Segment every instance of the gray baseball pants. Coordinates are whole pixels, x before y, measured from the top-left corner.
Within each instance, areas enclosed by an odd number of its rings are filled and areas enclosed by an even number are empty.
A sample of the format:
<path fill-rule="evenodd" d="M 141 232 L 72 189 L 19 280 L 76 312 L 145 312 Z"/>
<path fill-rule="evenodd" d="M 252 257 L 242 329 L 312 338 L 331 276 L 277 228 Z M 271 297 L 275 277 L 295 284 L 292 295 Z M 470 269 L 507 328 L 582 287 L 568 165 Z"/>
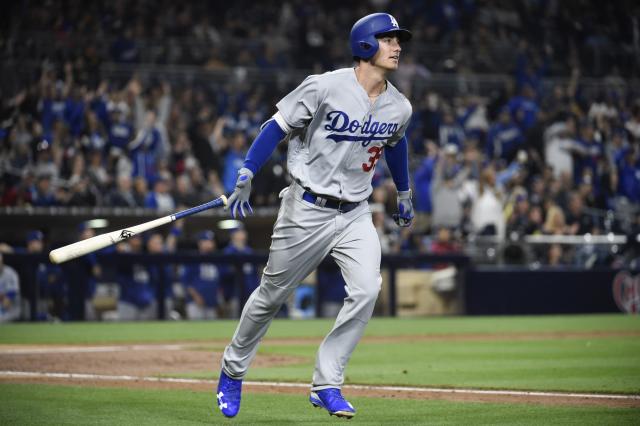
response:
<path fill-rule="evenodd" d="M 234 378 L 243 378 L 256 354 L 259 343 L 282 304 L 309 273 L 315 269 L 328 254 L 332 255 L 341 270 L 347 286 L 347 296 L 332 329 L 323 341 L 318 350 L 312 381 L 312 391 L 335 387 L 340 388 L 344 381 L 344 370 L 371 317 L 377 297 L 381 287 L 380 262 L 381 253 L 379 240 L 371 219 L 371 214 L 366 201 L 350 212 L 341 213 L 334 209 L 323 208 L 302 200 L 303 188 L 294 183 L 281 193 L 282 201 L 272 237 L 269 259 L 263 273 L 260 286 L 251 294 L 244 308 L 232 341 L 225 349 L 222 361 L 222 367 L 226 374 Z"/>

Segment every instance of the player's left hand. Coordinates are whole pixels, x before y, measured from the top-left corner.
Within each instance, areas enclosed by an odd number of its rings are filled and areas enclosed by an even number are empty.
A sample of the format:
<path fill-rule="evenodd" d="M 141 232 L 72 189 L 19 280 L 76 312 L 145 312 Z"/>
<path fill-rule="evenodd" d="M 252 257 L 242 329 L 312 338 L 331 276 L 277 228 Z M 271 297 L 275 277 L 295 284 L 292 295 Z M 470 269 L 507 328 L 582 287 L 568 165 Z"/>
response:
<path fill-rule="evenodd" d="M 241 168 L 238 172 L 238 177 L 233 194 L 229 197 L 227 207 L 226 205 L 225 210 L 231 209 L 231 215 L 235 220 L 238 210 L 241 218 L 246 218 L 245 207 L 248 213 L 254 213 L 249 203 L 249 201 L 251 190 L 251 181 L 253 177 L 253 173 L 247 168 Z"/>
<path fill-rule="evenodd" d="M 410 226 L 414 217 L 413 207 L 411 199 L 411 190 L 406 191 L 399 191 L 397 198 L 398 213 L 392 215 L 394 220 L 397 225 L 402 227 L 406 227 Z"/>

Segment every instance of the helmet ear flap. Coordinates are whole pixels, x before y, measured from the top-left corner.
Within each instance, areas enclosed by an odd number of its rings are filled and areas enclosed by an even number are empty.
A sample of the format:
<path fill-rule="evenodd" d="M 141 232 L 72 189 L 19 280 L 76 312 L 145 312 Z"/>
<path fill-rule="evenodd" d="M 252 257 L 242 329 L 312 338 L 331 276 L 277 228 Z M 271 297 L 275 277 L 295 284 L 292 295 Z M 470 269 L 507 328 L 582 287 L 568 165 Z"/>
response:
<path fill-rule="evenodd" d="M 362 49 L 366 51 L 369 51 L 373 46 L 369 43 L 365 41 L 360 41 L 359 44 Z"/>

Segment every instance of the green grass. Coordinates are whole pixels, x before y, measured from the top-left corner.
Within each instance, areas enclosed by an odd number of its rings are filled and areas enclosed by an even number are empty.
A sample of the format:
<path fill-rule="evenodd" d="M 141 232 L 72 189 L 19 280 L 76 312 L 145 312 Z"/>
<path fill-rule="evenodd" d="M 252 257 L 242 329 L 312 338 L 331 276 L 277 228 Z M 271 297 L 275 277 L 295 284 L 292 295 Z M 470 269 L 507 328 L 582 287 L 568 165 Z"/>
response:
<path fill-rule="evenodd" d="M 213 393 L 166 390 L 141 390 L 42 385 L 28 385 L 0 384 L 3 406 L 0 412 L 0 424 L 58 425 L 81 424 L 103 425 L 120 424 L 154 425 L 237 424 L 307 425 L 344 424 L 344 420 L 330 418 L 324 411 L 311 408 L 303 394 L 293 395 L 245 394 L 240 415 L 231 420 L 212 410 Z M 495 404 L 363 398 L 351 398 L 358 412 L 352 424 L 389 425 L 460 425 L 464 424 L 485 425 L 602 425 L 606 424 L 625 425 L 637 424 L 640 417 L 640 409 L 527 405 L 523 404 Z"/>
<path fill-rule="evenodd" d="M 188 341 L 205 341 L 213 339 L 229 339 L 233 333 L 237 322 L 219 320 L 204 322 L 159 322 L 137 323 L 63 323 L 53 324 L 31 323 L 3 325 L 0 329 L 0 344 L 67 344 Z M 492 334 L 528 332 L 537 333 L 545 332 L 620 331 L 640 331 L 640 317 L 617 314 L 603 315 L 545 316 L 499 317 L 443 317 L 408 319 L 374 318 L 368 326 L 367 335 L 386 336 L 415 335 L 419 334 L 442 335 L 480 333 Z M 301 321 L 275 320 L 266 337 L 322 337 L 329 331 L 333 320 L 305 320 Z"/>
<path fill-rule="evenodd" d="M 429 341 L 418 343 L 395 343 L 391 345 L 380 343 L 362 343 L 358 345 L 347 370 L 347 382 L 354 384 L 428 386 L 570 391 L 612 393 L 640 393 L 640 339 L 611 338 L 516 341 L 473 341 L 463 342 Z M 289 381 L 308 382 L 313 369 L 316 345 L 278 346 L 264 344 L 259 353 L 276 355 L 285 354 L 304 357 L 306 361 L 297 364 L 264 368 L 251 368 L 247 380 Z M 214 378 L 218 374 L 216 370 L 180 375 L 184 377 L 203 378 Z"/>
<path fill-rule="evenodd" d="M 349 383 L 485 388 L 640 393 L 640 339 L 601 338 L 588 340 L 578 339 L 486 342 L 482 341 L 456 342 L 428 341 L 420 343 L 395 343 L 391 345 L 363 343 L 358 346 L 346 371 Z M 250 370 L 248 378 L 258 380 L 297 380 L 301 377 L 307 380 L 312 369 L 315 346 L 292 346 L 288 347 L 263 345 L 262 353 L 283 353 L 308 357 L 308 363 L 268 368 L 257 368 Z"/>
<path fill-rule="evenodd" d="M 373 384 L 627 393 L 640 393 L 640 340 L 637 336 L 587 335 L 592 332 L 640 332 L 640 318 L 636 316 L 612 315 L 581 315 L 574 316 L 488 317 L 463 317 L 408 319 L 373 318 L 367 331 L 367 336 L 461 335 L 465 334 L 486 335 L 486 339 L 428 339 L 387 343 L 380 341 L 364 341 L 357 347 L 347 370 L 347 382 Z M 211 410 L 213 393 L 182 390 L 145 390 L 0 383 L 3 407 L 0 411 L 0 424 L 132 424 L 155 425 L 196 424 L 324 424 L 336 420 L 320 410 L 311 409 L 304 395 L 245 394 L 240 417 L 230 420 Z M 521 425 L 559 424 L 565 425 L 639 424 L 640 409 L 504 404 L 362 398 L 351 398 L 359 412 L 353 424 L 415 425 L 420 424 L 498 424 Z M 199 348 L 218 351 L 234 332 L 236 321 L 199 322 L 12 324 L 0 326 L 0 344 L 69 344 L 191 342 Z M 250 369 L 248 380 L 310 381 L 317 344 L 305 341 L 287 343 L 266 341 L 260 348 L 260 354 L 292 355 L 300 357 L 300 363 L 276 367 Z M 319 339 L 331 328 L 333 320 L 275 321 L 267 337 L 313 337 Z M 211 371 L 187 372 L 182 376 L 211 378 L 217 376 L 217 364 L 212 362 Z M 537 333 L 534 339 L 516 338 L 517 333 Z M 547 331 L 558 335 L 539 335 Z"/>
<path fill-rule="evenodd" d="M 640 394 L 640 339 L 636 336 L 581 336 L 579 332 L 619 332 L 640 331 L 640 317 L 619 315 L 559 316 L 401 319 L 373 318 L 367 332 L 368 336 L 486 334 L 487 340 L 427 340 L 384 342 L 363 342 L 358 345 L 347 370 L 347 383 L 422 386 L 460 387 Z M 233 333 L 236 321 L 213 321 L 209 322 L 13 324 L 0 327 L 0 343 L 129 343 L 189 341 L 199 347 L 220 351 L 223 345 L 207 343 L 213 339 L 226 342 Z M 283 366 L 250 369 L 247 379 L 256 380 L 308 382 L 312 373 L 317 343 L 303 341 L 292 344 L 263 343 L 260 354 L 300 356 L 300 362 Z M 275 321 L 267 337 L 321 337 L 331 328 L 332 320 Z M 497 338 L 501 333 L 528 333 L 559 332 L 576 333 L 568 337 L 537 337 L 533 339 Z M 213 378 L 217 376 L 217 367 L 213 362 L 210 371 L 185 371 L 180 377 Z"/>

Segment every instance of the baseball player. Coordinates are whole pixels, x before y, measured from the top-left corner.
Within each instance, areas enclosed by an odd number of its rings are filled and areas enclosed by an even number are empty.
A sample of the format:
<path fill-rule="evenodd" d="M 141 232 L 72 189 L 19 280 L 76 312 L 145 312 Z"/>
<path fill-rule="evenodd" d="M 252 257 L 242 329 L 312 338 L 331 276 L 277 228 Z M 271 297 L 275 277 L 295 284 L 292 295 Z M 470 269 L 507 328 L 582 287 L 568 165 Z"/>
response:
<path fill-rule="evenodd" d="M 409 226 L 414 216 L 409 186 L 407 143 L 404 135 L 412 112 L 411 104 L 385 77 L 398 68 L 401 44 L 411 38 L 411 33 L 399 27 L 394 17 L 383 12 L 363 17 L 353 25 L 350 37 L 351 50 L 357 66 L 307 77 L 299 86 L 277 103 L 277 111 L 271 120 L 266 122 L 250 148 L 238 176 L 234 191 L 229 200 L 232 217 L 252 212 L 249 202 L 252 180 L 281 140 L 288 139 L 288 167 L 293 183 L 280 193 L 281 205 L 274 228 L 269 258 L 259 286 L 248 299 L 231 342 L 224 351 L 217 393 L 217 405 L 225 416 L 233 418 L 239 411 L 243 378 L 272 319 L 297 285 L 328 255 L 332 256 L 342 271 L 347 287 L 347 294 L 334 326 L 319 347 L 312 381 L 310 401 L 314 406 L 324 408 L 332 415 L 349 418 L 355 416 L 355 409 L 341 394 L 346 365 L 370 318 L 381 286 L 380 265 L 381 249 L 367 200 L 372 191 L 371 182 L 376 163 L 384 154 L 398 192 L 398 213 L 393 216 L 399 226 Z"/>
<path fill-rule="evenodd" d="M 186 289 L 187 295 L 186 313 L 188 318 L 197 320 L 212 319 L 217 318 L 218 295 L 220 276 L 218 266 L 211 263 L 186 264 L 182 276 L 182 282 Z M 203 255 L 212 254 L 216 248 L 213 231 L 202 231 L 198 236 L 198 252 Z"/>
<path fill-rule="evenodd" d="M 120 288 L 119 299 L 117 305 L 118 318 L 123 321 L 142 320 L 151 320 L 156 318 L 157 309 L 155 288 L 152 283 L 148 268 L 141 264 L 124 264 L 117 267 L 117 278 Z M 135 235 L 127 241 L 130 253 L 143 253 L 144 244 L 143 239 L 140 235 Z M 121 245 L 120 250 L 125 250 L 126 245 Z"/>
<path fill-rule="evenodd" d="M 255 289 L 259 283 L 258 272 L 252 263 L 246 263 L 242 265 L 242 272 L 243 278 L 242 287 L 238 288 L 236 281 L 236 265 L 230 265 L 222 268 L 221 272 L 222 278 L 222 292 L 225 303 L 224 310 L 227 316 L 237 318 L 239 315 L 239 307 L 244 305 L 248 297 Z M 222 250 L 226 254 L 252 254 L 253 250 L 248 244 L 248 236 L 244 226 L 230 231 L 230 243 Z"/>
<path fill-rule="evenodd" d="M 135 263 L 118 266 L 118 281 L 120 285 L 120 299 L 117 306 L 118 318 L 124 321 L 157 319 L 158 311 L 158 295 L 159 287 L 164 280 L 165 290 L 165 297 L 164 301 L 166 310 L 170 317 L 173 307 L 173 294 L 172 290 L 173 272 L 172 266 L 155 264 L 146 265 Z M 146 243 L 140 235 L 132 237 L 128 241 L 130 253 L 142 253 L 145 246 L 147 254 L 158 254 L 166 252 L 166 248 L 163 237 L 160 233 L 156 232 L 146 236 Z"/>
<path fill-rule="evenodd" d="M 4 264 L 3 254 L 0 251 L 0 323 L 17 320 L 20 318 L 21 311 L 20 286 L 19 276 L 11 266 Z"/>

